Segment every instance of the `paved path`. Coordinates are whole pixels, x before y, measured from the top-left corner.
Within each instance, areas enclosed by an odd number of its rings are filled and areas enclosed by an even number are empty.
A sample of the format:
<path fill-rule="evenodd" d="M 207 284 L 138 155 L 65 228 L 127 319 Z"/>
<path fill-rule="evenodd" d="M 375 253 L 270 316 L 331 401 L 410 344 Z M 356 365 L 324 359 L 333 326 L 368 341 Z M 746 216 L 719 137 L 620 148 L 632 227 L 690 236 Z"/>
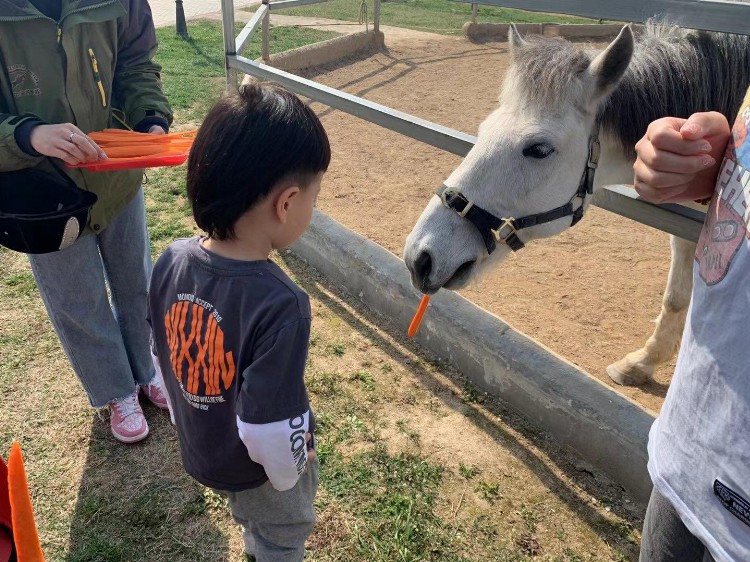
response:
<path fill-rule="evenodd" d="M 209 15 L 221 15 L 221 4 L 220 0 L 183 0 L 183 7 L 186 15 L 186 19 L 194 19 Z M 153 15 L 154 22 L 156 27 L 162 27 L 176 24 L 176 5 L 174 0 L 149 0 Z M 259 4 L 260 0 L 234 0 L 235 9 L 238 9 L 253 5 Z"/>
<path fill-rule="evenodd" d="M 284 15 L 279 13 L 271 14 L 271 24 L 279 26 L 291 26 L 296 25 L 313 27 L 317 29 L 345 34 L 352 33 L 364 30 L 366 26 L 353 22 L 344 22 L 326 18 Z M 207 19 L 220 21 L 222 17 L 220 0 L 184 0 L 183 4 L 187 19 Z M 156 27 L 173 26 L 175 22 L 175 0 L 149 0 Z M 389 42 L 400 39 L 415 38 L 434 38 L 435 34 L 405 28 L 388 26 L 381 26 L 381 30 Z M 260 0 L 235 0 L 235 20 L 237 24 L 237 33 L 241 28 L 240 23 L 246 23 L 250 18 L 250 14 L 240 9 L 250 6 L 260 4 Z M 367 28 L 372 30 L 372 21 Z M 461 36 L 455 39 L 462 40 Z"/>

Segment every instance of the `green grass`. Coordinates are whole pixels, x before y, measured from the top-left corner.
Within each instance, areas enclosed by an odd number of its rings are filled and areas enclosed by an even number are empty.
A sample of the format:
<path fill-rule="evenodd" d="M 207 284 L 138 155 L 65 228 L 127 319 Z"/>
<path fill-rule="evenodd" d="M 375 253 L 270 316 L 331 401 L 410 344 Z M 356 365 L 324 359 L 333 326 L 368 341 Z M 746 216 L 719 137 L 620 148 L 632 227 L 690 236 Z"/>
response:
<path fill-rule="evenodd" d="M 158 29 L 159 49 L 156 59 L 163 67 L 162 74 L 165 92 L 173 108 L 182 121 L 200 121 L 213 101 L 222 93 L 225 82 L 225 73 L 223 59 L 223 42 L 220 23 L 203 21 L 189 24 L 190 40 L 185 41 L 176 36 L 172 28 Z M 273 54 L 335 37 L 337 33 L 302 27 L 285 26 L 272 28 L 270 34 L 270 49 Z M 261 56 L 260 33 L 256 35 L 244 53 L 247 58 L 255 59 Z"/>
<path fill-rule="evenodd" d="M 459 472 L 461 476 L 467 480 L 470 480 L 476 476 L 480 473 L 480 469 L 475 466 L 468 466 L 461 463 L 459 465 Z"/>
<path fill-rule="evenodd" d="M 465 22 L 471 21 L 471 8 L 470 4 L 450 0 L 398 0 L 381 3 L 381 24 L 447 34 L 459 34 Z M 478 21 L 486 23 L 534 23 L 538 22 L 561 23 L 591 23 L 593 20 L 569 16 L 529 12 L 513 9 L 480 6 L 478 10 Z M 323 3 L 282 10 L 284 15 L 319 17 L 355 22 L 359 21 L 361 1 L 357 0 L 329 0 Z M 370 22 L 373 16 L 373 0 L 368 0 L 368 12 Z"/>
<path fill-rule="evenodd" d="M 346 352 L 346 348 L 343 344 L 339 343 L 330 344 L 326 347 L 326 351 L 330 354 L 337 357 L 343 357 Z"/>

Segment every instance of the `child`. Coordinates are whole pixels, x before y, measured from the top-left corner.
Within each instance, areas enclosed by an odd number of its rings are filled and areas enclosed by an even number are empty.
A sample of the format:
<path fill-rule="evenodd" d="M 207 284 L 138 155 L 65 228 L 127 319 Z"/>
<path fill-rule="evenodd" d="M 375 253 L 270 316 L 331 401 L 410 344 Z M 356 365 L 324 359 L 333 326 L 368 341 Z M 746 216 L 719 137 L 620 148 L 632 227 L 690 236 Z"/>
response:
<path fill-rule="evenodd" d="M 294 95 L 276 87 L 248 85 L 237 95 L 225 97 L 210 110 L 195 140 L 188 162 L 187 190 L 195 220 L 208 236 L 179 240 L 171 244 L 154 266 L 149 301 L 155 349 L 180 440 L 184 467 L 193 478 L 227 496 L 233 517 L 242 526 L 246 552 L 261 562 L 303 560 L 305 541 L 313 529 L 315 517 L 313 503 L 318 483 L 318 462 L 313 449 L 314 420 L 303 378 L 309 342 L 311 313 L 308 296 L 268 257 L 272 250 L 287 247 L 301 236 L 310 222 L 315 202 L 331 156 L 328 138 L 315 113 Z"/>

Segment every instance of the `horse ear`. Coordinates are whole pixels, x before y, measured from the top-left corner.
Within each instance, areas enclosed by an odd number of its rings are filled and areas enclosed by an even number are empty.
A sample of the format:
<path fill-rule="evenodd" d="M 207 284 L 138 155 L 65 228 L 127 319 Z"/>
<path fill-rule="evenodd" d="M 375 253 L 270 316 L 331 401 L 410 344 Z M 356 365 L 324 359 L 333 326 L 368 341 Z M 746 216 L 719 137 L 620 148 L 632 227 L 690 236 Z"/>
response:
<path fill-rule="evenodd" d="M 526 45 L 526 41 L 522 37 L 514 23 L 511 23 L 508 30 L 508 39 L 510 46 L 511 53 L 514 51 L 522 49 Z"/>
<path fill-rule="evenodd" d="M 592 61 L 589 67 L 589 73 L 594 78 L 596 86 L 596 98 L 604 97 L 613 91 L 625 73 L 632 58 L 634 47 L 634 37 L 629 23 L 620 32 L 615 40 L 601 53 Z"/>

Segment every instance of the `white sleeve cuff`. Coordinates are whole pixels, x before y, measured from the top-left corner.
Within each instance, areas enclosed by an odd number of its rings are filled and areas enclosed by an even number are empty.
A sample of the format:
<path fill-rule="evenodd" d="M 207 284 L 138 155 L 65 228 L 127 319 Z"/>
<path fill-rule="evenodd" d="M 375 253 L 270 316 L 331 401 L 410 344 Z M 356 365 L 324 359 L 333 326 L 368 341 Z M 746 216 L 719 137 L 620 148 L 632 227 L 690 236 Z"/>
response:
<path fill-rule="evenodd" d="M 240 438 L 247 448 L 250 458 L 255 462 L 263 466 L 271 484 L 276 490 L 283 491 L 293 488 L 306 467 L 307 457 L 306 434 L 309 430 L 310 410 L 294 418 L 265 424 L 252 424 L 244 422 L 237 415 L 237 425 Z"/>

